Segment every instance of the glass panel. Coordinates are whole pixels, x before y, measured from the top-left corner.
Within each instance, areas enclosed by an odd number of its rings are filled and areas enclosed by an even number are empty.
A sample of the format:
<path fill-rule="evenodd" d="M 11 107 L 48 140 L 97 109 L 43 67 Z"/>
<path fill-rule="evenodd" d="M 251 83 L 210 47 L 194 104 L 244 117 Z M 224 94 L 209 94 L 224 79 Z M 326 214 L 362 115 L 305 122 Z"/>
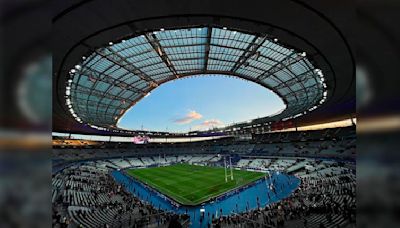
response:
<path fill-rule="evenodd" d="M 148 38 L 143 34 L 97 50 L 107 57 L 104 57 L 94 52 L 88 56 L 81 64 L 83 70 L 77 72 L 73 78 L 71 86 L 71 102 L 78 116 L 99 126 L 116 122 L 115 116 L 130 106 L 131 102 L 143 96 L 142 92 L 150 89 L 149 79 L 159 82 L 175 77 L 165 62 L 174 67 L 178 74 L 195 74 L 204 69 L 206 56 L 208 57 L 207 68 L 210 73 L 233 74 L 255 80 L 260 80 L 260 83 L 287 97 L 285 99 L 289 102 L 288 107 L 282 115 L 304 110 L 315 105 L 322 97 L 323 89 L 319 76 L 313 71 L 314 67 L 306 57 L 300 55 L 293 50 L 271 40 L 262 41 L 262 35 L 258 36 L 228 29 L 212 28 L 211 37 L 208 38 L 208 28 L 204 27 L 158 31 L 147 34 Z M 117 60 L 110 61 L 106 58 L 112 58 Z M 209 46 L 208 56 L 205 54 Z M 118 60 L 118 64 L 113 63 Z"/>

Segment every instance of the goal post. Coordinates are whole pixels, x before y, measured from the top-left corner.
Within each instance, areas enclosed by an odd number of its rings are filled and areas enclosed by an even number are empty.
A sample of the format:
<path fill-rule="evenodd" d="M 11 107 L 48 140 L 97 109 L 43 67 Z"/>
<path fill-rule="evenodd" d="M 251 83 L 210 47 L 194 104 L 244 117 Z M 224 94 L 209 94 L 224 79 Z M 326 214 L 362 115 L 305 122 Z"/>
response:
<path fill-rule="evenodd" d="M 224 156 L 224 164 L 225 178 L 225 182 L 228 182 L 228 177 L 230 177 L 230 180 L 234 180 L 233 172 L 233 168 L 231 160 L 231 158 L 229 155 L 229 166 L 230 172 L 228 175 L 227 167 L 228 169 L 227 164 L 226 157 L 228 156 Z"/>
<path fill-rule="evenodd" d="M 229 160 L 230 164 L 229 163 L 230 168 L 231 174 L 230 173 L 231 180 L 234 180 L 233 173 L 233 169 L 231 160 L 231 156 L 229 156 Z"/>
<path fill-rule="evenodd" d="M 224 156 L 224 166 L 225 178 L 225 182 L 227 182 L 227 167 L 226 160 L 226 156 Z"/>

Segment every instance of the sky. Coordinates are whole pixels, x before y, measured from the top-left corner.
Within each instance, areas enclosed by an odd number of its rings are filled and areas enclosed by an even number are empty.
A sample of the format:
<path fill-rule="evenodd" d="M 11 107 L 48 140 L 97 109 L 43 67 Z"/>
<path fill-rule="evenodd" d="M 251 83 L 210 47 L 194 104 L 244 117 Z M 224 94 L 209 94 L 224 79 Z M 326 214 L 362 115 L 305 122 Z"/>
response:
<path fill-rule="evenodd" d="M 284 108 L 284 103 L 278 96 L 271 91 L 255 83 L 243 80 L 237 78 L 218 75 L 203 75 L 171 81 L 161 85 L 152 91 L 150 95 L 144 98 L 131 108 L 125 114 L 120 120 L 118 126 L 122 128 L 133 130 L 146 130 L 159 131 L 182 132 L 210 129 L 214 127 L 221 127 L 232 124 L 270 115 L 278 112 Z"/>

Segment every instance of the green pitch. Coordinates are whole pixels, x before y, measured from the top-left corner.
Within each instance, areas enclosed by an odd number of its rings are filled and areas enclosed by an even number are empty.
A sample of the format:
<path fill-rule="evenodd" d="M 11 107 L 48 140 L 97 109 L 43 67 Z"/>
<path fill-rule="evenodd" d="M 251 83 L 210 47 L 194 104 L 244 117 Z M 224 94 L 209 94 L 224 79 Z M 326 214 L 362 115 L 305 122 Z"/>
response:
<path fill-rule="evenodd" d="M 225 172 L 223 168 L 190 165 L 188 164 L 178 164 L 169 166 L 143 169 L 132 169 L 127 171 L 128 174 L 152 187 L 173 199 L 180 204 L 189 205 L 196 205 L 206 201 L 213 197 L 217 196 L 230 190 L 250 183 L 264 176 L 263 173 L 235 170 L 233 171 L 234 180 L 230 180 L 228 176 L 228 182 L 225 182 Z"/>

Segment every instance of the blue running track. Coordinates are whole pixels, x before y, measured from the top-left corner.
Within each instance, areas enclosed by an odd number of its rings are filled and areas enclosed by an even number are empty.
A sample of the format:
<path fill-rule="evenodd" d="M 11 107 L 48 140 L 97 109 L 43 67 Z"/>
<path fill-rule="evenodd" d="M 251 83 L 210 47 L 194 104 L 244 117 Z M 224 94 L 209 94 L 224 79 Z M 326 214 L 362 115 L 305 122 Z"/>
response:
<path fill-rule="evenodd" d="M 207 227 L 207 224 L 212 222 L 212 215 L 219 217 L 221 208 L 223 215 L 228 215 L 234 213 L 239 213 L 258 208 L 258 206 L 263 207 L 271 203 L 277 202 L 289 196 L 300 184 L 300 180 L 296 177 L 280 173 L 273 173 L 271 178 L 266 180 L 264 179 L 258 181 L 253 185 L 239 191 L 229 193 L 215 201 L 211 201 L 195 207 L 185 206 L 176 207 L 161 194 L 154 190 L 150 189 L 139 182 L 128 176 L 120 171 L 113 171 L 112 175 L 117 182 L 124 186 L 126 190 L 127 190 L 137 197 L 152 204 L 155 208 L 159 208 L 165 210 L 181 214 L 187 213 L 190 215 L 192 227 Z M 277 194 L 275 194 L 266 186 L 273 181 Z M 205 213 L 204 220 L 200 223 L 200 208 L 205 208 Z"/>

